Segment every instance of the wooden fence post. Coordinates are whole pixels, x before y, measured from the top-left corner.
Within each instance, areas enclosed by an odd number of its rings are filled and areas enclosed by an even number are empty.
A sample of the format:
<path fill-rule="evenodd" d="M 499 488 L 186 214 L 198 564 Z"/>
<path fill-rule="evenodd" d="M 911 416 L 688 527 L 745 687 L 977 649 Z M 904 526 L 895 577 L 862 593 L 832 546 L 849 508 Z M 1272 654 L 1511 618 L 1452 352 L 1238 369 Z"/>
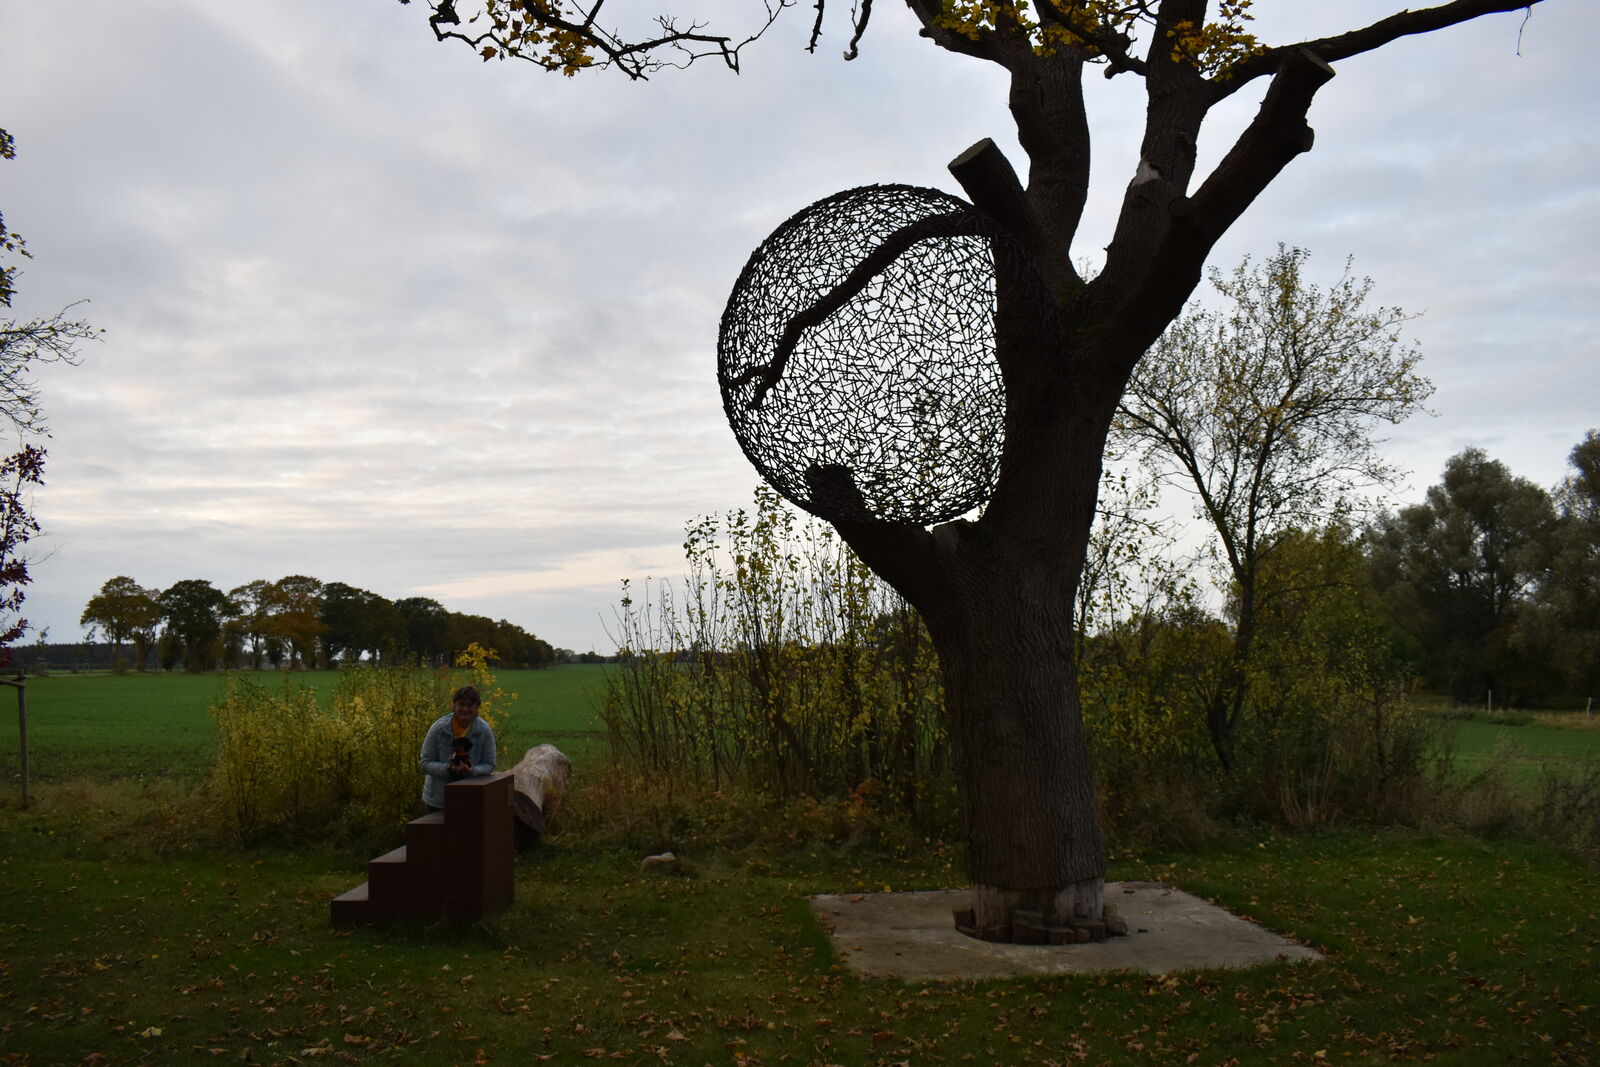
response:
<path fill-rule="evenodd" d="M 25 810 L 31 804 L 29 753 L 25 694 L 26 681 L 24 676 L 20 675 L 15 679 L 0 679 L 0 683 L 13 687 L 17 690 L 19 729 L 19 743 L 21 770 L 22 805 Z"/>

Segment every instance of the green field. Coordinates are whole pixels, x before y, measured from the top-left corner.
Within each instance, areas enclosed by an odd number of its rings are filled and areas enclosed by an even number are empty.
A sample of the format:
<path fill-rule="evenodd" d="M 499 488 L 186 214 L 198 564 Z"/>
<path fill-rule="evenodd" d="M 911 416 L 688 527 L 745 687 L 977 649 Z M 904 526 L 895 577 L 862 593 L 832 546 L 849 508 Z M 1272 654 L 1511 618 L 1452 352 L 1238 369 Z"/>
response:
<path fill-rule="evenodd" d="M 37 781 L 171 776 L 191 780 L 208 772 L 214 753 L 216 725 L 208 709 L 222 690 L 222 674 L 134 673 L 122 675 L 54 675 L 27 681 L 27 702 L 31 777 Z M 577 759 L 596 753 L 604 735 L 596 713 L 605 686 L 606 666 L 586 663 L 541 670 L 496 672 L 501 687 L 517 695 L 504 744 L 513 753 L 541 743 L 552 743 Z M 18 739 L 12 690 L 0 692 L 0 757 L 7 782 L 19 776 Z M 314 688 L 325 703 L 340 675 L 335 670 L 291 673 L 245 672 L 261 684 Z"/>
<path fill-rule="evenodd" d="M 1588 719 L 1580 712 L 1540 716 L 1538 721 L 1528 721 L 1528 716 L 1506 716 L 1501 722 L 1490 716 L 1450 720 L 1454 766 L 1457 774 L 1478 775 L 1497 765 L 1503 766 L 1512 783 L 1531 787 L 1550 775 L 1567 776 L 1600 761 L 1600 719 Z"/>
<path fill-rule="evenodd" d="M 192 780 L 206 773 L 214 752 L 215 724 L 208 709 L 219 693 L 225 676 L 154 673 L 56 675 L 27 681 L 31 772 L 36 780 L 170 776 Z M 1535 785 L 1545 773 L 1566 773 L 1600 759 L 1600 717 L 1589 719 L 1577 712 L 1529 720 L 1527 715 L 1449 719 L 1446 723 L 1457 773 L 1475 775 L 1499 761 L 1517 785 Z M 497 672 L 501 686 L 517 695 L 504 746 L 514 753 L 540 743 L 552 743 L 579 761 L 602 754 L 604 732 L 597 713 L 609 668 L 599 664 L 572 665 L 545 670 Z M 0 763 L 5 780 L 15 780 L 19 770 L 13 691 L 0 692 Z M 246 673 L 263 684 L 314 688 L 325 703 L 340 675 L 335 670 Z"/>

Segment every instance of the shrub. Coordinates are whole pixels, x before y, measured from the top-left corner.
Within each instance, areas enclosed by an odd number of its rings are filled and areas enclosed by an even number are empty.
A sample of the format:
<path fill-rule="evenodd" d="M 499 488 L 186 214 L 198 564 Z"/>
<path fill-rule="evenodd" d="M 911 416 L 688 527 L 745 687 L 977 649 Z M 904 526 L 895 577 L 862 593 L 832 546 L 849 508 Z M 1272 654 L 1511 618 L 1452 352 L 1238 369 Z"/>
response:
<path fill-rule="evenodd" d="M 1592 866 L 1600 867 L 1600 762 L 1590 761 L 1577 770 L 1563 774 L 1548 770 L 1542 775 L 1533 811 L 1533 820 L 1540 836 Z"/>
<path fill-rule="evenodd" d="M 218 721 L 218 755 L 214 779 L 239 840 L 251 842 L 270 830 L 304 831 L 325 818 L 338 792 L 343 739 L 337 723 L 319 707 L 312 689 L 291 690 L 286 679 L 281 697 L 252 680 L 238 675 L 227 677 L 221 697 L 211 709 Z"/>
<path fill-rule="evenodd" d="M 1360 581 L 1360 558 L 1342 530 L 1285 538 L 1261 576 L 1260 623 L 1254 644 L 1242 651 L 1233 627 L 1199 609 L 1193 586 L 1157 570 L 1135 608 L 1101 623 L 1080 645 L 1082 708 L 1095 757 L 1097 785 L 1109 838 L 1121 846 L 1197 847 L 1214 830 L 1213 821 L 1240 818 L 1292 827 L 1419 821 L 1436 807 L 1442 762 L 1437 720 L 1410 704 L 1402 691 L 1408 664 Z M 1231 767 L 1223 768 L 1217 738 L 1227 737 Z"/>
<path fill-rule="evenodd" d="M 421 780 L 417 759 L 427 729 L 448 705 L 449 679 L 444 674 L 408 669 L 360 669 L 343 673 L 333 693 L 329 716 L 336 719 L 345 734 L 341 751 L 346 790 L 336 815 L 348 835 L 366 837 L 391 833 L 411 816 L 419 803 Z"/>
<path fill-rule="evenodd" d="M 645 587 L 637 600 L 627 585 L 619 617 L 619 665 L 601 708 L 612 753 L 624 779 L 669 778 L 680 790 L 742 791 L 781 800 L 868 797 L 877 810 L 916 817 L 951 781 L 942 715 L 942 692 L 932 646 L 916 613 L 873 576 L 825 525 L 798 521 L 772 491 L 760 489 L 754 511 L 701 519 L 691 525 L 684 545 L 688 566 L 681 602 L 669 586 Z"/>
<path fill-rule="evenodd" d="M 1415 822 L 1430 808 L 1429 792 L 1436 781 L 1439 723 L 1410 702 L 1404 691 L 1411 665 L 1404 645 L 1382 618 L 1376 598 L 1362 580 L 1362 559 L 1345 530 L 1333 528 L 1286 538 L 1262 572 L 1262 627 L 1253 652 L 1248 679 L 1248 713 L 1242 731 L 1240 783 L 1254 795 L 1235 794 L 1236 802 L 1250 814 L 1295 826 L 1317 826 L 1348 822 Z"/>
<path fill-rule="evenodd" d="M 447 674 L 406 668 L 369 668 L 344 672 L 324 709 L 312 688 L 293 689 L 286 677 L 281 692 L 270 691 L 247 675 L 230 675 L 212 711 L 218 722 L 217 762 L 211 779 L 234 834 L 243 844 L 290 836 L 302 840 L 365 842 L 391 838 L 418 807 L 421 783 L 417 760 L 427 729 L 448 705 L 451 683 Z M 505 724 L 504 706 L 508 698 L 482 664 L 471 665 L 484 699 L 484 716 L 499 710 L 497 736 Z"/>
<path fill-rule="evenodd" d="M 1182 608 L 1130 618 L 1086 640 L 1080 658 L 1080 701 L 1094 759 L 1097 790 L 1108 840 L 1121 849 L 1139 846 L 1194 847 L 1213 834 L 1217 767 L 1201 713 L 1226 650 L 1227 635 L 1219 622 Z"/>

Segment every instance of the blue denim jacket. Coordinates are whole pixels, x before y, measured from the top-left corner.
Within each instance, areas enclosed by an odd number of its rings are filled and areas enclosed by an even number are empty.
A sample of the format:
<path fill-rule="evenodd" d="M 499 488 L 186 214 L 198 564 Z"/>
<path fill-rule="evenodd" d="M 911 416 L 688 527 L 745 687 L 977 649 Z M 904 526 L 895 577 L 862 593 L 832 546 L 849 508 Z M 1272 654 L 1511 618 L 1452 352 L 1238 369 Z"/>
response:
<path fill-rule="evenodd" d="M 434 722 L 427 733 L 421 750 L 420 767 L 425 776 L 422 798 L 426 805 L 436 808 L 443 808 L 445 786 L 451 779 L 448 768 L 453 752 L 452 713 L 447 713 Z M 497 755 L 494 734 L 488 723 L 481 718 L 476 718 L 465 734 L 471 745 L 470 752 L 475 776 L 493 773 Z"/>

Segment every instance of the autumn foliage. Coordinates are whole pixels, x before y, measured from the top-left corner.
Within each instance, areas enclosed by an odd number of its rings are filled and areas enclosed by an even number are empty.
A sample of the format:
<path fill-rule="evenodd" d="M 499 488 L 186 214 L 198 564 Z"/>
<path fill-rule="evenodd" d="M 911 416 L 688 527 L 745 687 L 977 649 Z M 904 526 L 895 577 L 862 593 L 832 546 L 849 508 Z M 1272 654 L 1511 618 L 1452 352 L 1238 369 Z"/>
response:
<path fill-rule="evenodd" d="M 691 523 L 684 546 L 689 574 L 676 592 L 669 584 L 626 593 L 619 612 L 621 667 L 605 697 L 603 715 L 617 765 L 653 778 L 669 777 L 683 788 L 755 792 L 774 798 L 846 799 L 910 817 L 926 810 L 931 798 L 953 791 L 936 658 L 917 614 L 866 570 L 826 525 L 801 520 L 770 489 L 757 490 L 754 508 Z"/>
<path fill-rule="evenodd" d="M 244 674 L 229 675 L 212 711 L 218 722 L 217 758 L 211 781 L 232 834 L 243 844 L 280 839 L 363 841 L 390 837 L 416 812 L 422 781 L 417 759 L 427 729 L 448 707 L 453 680 L 448 673 L 396 668 L 346 670 L 325 705 L 311 688 L 269 687 Z M 483 663 L 493 651 L 481 649 L 465 662 L 485 699 L 480 714 L 502 735 L 513 695 L 502 690 Z"/>

